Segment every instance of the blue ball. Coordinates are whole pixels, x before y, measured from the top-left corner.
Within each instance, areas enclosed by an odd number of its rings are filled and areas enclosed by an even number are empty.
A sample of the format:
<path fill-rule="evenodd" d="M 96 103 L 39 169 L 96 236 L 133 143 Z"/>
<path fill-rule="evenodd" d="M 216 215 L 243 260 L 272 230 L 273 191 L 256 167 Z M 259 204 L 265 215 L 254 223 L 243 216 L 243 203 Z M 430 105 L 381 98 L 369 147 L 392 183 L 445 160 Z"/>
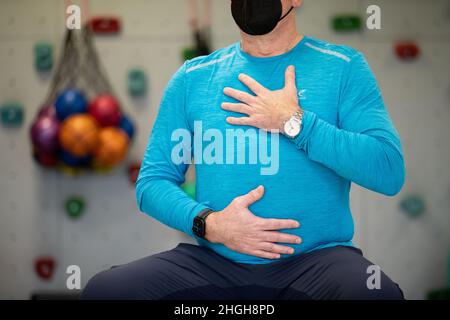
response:
<path fill-rule="evenodd" d="M 71 154 L 67 151 L 61 150 L 59 156 L 60 160 L 65 164 L 68 166 L 77 168 L 89 166 L 89 165 L 91 161 L 91 156 L 81 157 L 76 157 Z"/>
<path fill-rule="evenodd" d="M 135 131 L 134 125 L 129 118 L 124 115 L 121 120 L 119 126 L 123 131 L 125 131 L 128 136 L 130 140 L 132 140 L 134 135 Z"/>
<path fill-rule="evenodd" d="M 74 114 L 87 112 L 87 107 L 88 103 L 87 100 L 81 91 L 77 89 L 68 89 L 61 92 L 56 99 L 55 104 L 56 113 L 59 119 L 63 120 L 70 116 Z"/>

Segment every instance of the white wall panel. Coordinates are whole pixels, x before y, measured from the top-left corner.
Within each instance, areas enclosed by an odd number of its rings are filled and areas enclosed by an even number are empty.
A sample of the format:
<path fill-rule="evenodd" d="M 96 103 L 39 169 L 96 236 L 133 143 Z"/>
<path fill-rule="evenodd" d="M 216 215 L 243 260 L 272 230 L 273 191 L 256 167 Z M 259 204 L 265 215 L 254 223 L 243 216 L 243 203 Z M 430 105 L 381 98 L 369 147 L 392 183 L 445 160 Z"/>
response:
<path fill-rule="evenodd" d="M 307 35 L 349 45 L 364 52 L 378 80 L 391 115 L 402 137 L 407 167 L 407 181 L 401 194 L 392 198 L 378 195 L 356 186 L 352 188 L 351 199 L 356 228 L 355 243 L 390 276 L 402 286 L 408 298 L 424 298 L 425 291 L 445 285 L 447 256 L 450 248 L 450 175 L 448 170 L 450 130 L 450 59 L 450 0 L 423 1 L 417 0 L 378 1 L 348 0 L 305 0 L 298 14 L 298 28 Z M 37 40 L 53 43 L 58 58 L 64 30 L 64 0 L 0 0 L 0 102 L 17 99 L 26 107 L 26 122 L 22 128 L 12 129 L 0 128 L 0 298 L 28 298 L 31 291 L 38 289 L 64 289 L 66 267 L 71 264 L 81 265 L 83 283 L 100 270 L 173 247 L 180 241 L 187 240 L 180 234 L 137 212 L 133 190 L 122 167 L 108 176 L 85 176 L 72 178 L 38 168 L 31 160 L 28 131 L 35 113 L 46 95 L 52 74 L 38 74 L 33 67 L 33 47 Z M 186 14 L 186 2 L 181 0 L 90 0 L 89 15 L 118 15 L 123 21 L 123 31 L 119 36 L 96 37 L 95 42 L 114 88 L 125 109 L 137 123 L 138 133 L 129 155 L 130 160 L 142 158 L 164 87 L 181 62 L 181 49 L 191 41 Z M 358 13 L 365 17 L 365 10 L 368 4 L 379 4 L 382 10 L 382 31 L 365 31 L 360 34 L 335 34 L 330 28 L 330 17 L 342 13 Z M 229 0 L 213 0 L 213 44 L 216 49 L 238 40 L 238 32 L 229 13 Z M 126 91 L 126 74 L 131 67 L 141 67 L 148 73 L 149 87 L 147 96 L 137 99 L 130 98 Z M 398 61 L 393 52 L 394 41 L 406 38 L 417 39 L 423 53 L 418 61 L 406 63 Z M 428 206 L 424 216 L 412 220 L 399 210 L 399 199 L 410 193 L 423 194 Z M 53 254 L 59 264 L 53 281 L 45 282 L 37 278 L 32 268 L 35 256 Z M 72 221 L 65 214 L 63 206 L 66 197 L 73 194 L 81 195 L 87 199 L 86 213 L 80 220 Z"/>

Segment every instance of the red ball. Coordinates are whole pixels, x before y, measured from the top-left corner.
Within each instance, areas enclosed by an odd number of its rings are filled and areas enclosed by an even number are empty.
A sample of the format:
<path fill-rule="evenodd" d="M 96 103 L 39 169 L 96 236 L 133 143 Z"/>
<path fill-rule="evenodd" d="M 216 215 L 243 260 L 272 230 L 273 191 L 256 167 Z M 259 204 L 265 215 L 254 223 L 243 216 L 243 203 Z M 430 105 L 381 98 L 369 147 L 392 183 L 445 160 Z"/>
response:
<path fill-rule="evenodd" d="M 117 100 L 111 95 L 104 94 L 98 96 L 91 102 L 89 106 L 88 111 L 96 120 L 100 126 L 104 127 L 111 126 L 118 126 L 122 117 L 119 104 Z"/>
<path fill-rule="evenodd" d="M 49 106 L 44 106 L 39 110 L 38 115 L 37 117 L 48 116 L 55 118 L 56 118 L 56 110 L 54 106 L 52 105 L 47 105 Z"/>
<path fill-rule="evenodd" d="M 41 165 L 44 167 L 55 167 L 58 163 L 58 158 L 56 154 L 34 149 L 33 152 L 34 159 Z"/>

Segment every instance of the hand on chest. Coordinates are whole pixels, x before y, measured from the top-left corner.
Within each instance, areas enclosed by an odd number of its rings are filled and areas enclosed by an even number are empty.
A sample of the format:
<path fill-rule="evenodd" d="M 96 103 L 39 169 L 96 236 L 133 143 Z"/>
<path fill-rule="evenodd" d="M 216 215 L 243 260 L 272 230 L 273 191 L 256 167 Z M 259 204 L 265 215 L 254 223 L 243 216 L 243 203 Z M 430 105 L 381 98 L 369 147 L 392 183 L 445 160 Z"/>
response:
<path fill-rule="evenodd" d="M 302 68 L 294 68 L 294 74 L 289 81 L 288 69 L 278 68 L 282 71 L 264 70 L 236 72 L 231 72 L 225 76 L 215 77 L 205 80 L 205 84 L 199 86 L 205 88 L 189 95 L 187 101 L 187 108 L 190 122 L 201 120 L 209 127 L 218 129 L 231 127 L 226 118 L 248 118 L 252 113 L 262 102 L 255 99 L 259 96 L 267 98 L 264 102 L 268 108 L 275 108 L 278 102 L 297 104 L 303 109 L 314 112 L 321 118 L 332 124 L 336 123 L 339 98 L 339 90 L 340 84 L 332 80 L 337 78 L 317 72 L 302 72 Z M 234 125 L 247 126 L 251 125 L 243 120 L 240 124 L 238 119 Z"/>

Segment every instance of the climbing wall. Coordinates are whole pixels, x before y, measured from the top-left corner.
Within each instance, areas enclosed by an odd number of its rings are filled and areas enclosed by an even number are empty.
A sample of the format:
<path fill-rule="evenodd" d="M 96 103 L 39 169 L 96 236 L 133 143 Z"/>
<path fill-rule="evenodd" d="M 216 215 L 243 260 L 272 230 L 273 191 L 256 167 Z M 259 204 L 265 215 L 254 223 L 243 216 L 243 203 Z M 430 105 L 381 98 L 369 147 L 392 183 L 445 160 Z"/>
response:
<path fill-rule="evenodd" d="M 377 77 L 391 115 L 402 137 L 407 167 L 407 180 L 403 191 L 395 197 L 384 197 L 358 187 L 352 190 L 352 207 L 356 223 L 356 242 L 369 258 L 381 266 L 404 290 L 408 298 L 423 299 L 427 290 L 444 286 L 447 282 L 447 257 L 450 250 L 450 174 L 447 168 L 450 158 L 448 123 L 450 119 L 450 0 L 419 1 L 306 0 L 298 14 L 299 30 L 311 36 L 352 46 L 364 52 Z M 189 240 L 138 212 L 135 202 L 134 190 L 127 178 L 125 166 L 106 176 L 91 175 L 72 178 L 38 168 L 31 159 L 28 130 L 35 114 L 47 93 L 52 73 L 35 71 L 33 52 L 36 41 L 46 41 L 54 46 L 54 56 L 58 58 L 64 33 L 64 0 L 0 0 L 0 103 L 11 100 L 19 101 L 25 107 L 25 122 L 21 128 L 0 128 L 0 298 L 27 298 L 36 290 L 65 290 L 66 266 L 74 264 L 81 267 L 83 286 L 97 271 L 173 247 L 179 242 Z M 90 0 L 89 15 L 115 15 L 121 17 L 123 29 L 119 36 L 95 37 L 95 43 L 110 80 L 125 110 L 137 123 L 138 131 L 128 157 L 129 162 L 142 157 L 164 87 L 181 62 L 180 55 L 183 48 L 191 42 L 186 20 L 186 2 L 179 0 L 131 0 Z M 356 13 L 366 18 L 366 7 L 376 3 L 382 8 L 382 30 L 339 34 L 330 29 L 330 19 L 336 14 Z M 228 1 L 213 0 L 213 48 L 219 48 L 238 40 L 238 34 L 228 10 Z M 127 73 L 137 66 L 148 74 L 148 92 L 144 97 L 132 98 L 127 91 Z M 393 52 L 394 42 L 413 38 L 419 45 L 422 53 L 416 61 L 400 62 Z M 420 217 L 412 218 L 399 209 L 399 202 L 410 194 L 419 194 L 426 200 L 426 210 Z M 43 281 L 36 276 L 32 264 L 37 256 L 54 255 L 56 262 L 56 272 L 51 280 Z M 64 212 L 64 200 L 71 195 L 80 195 L 86 199 L 86 211 L 79 220 L 71 220 Z"/>

